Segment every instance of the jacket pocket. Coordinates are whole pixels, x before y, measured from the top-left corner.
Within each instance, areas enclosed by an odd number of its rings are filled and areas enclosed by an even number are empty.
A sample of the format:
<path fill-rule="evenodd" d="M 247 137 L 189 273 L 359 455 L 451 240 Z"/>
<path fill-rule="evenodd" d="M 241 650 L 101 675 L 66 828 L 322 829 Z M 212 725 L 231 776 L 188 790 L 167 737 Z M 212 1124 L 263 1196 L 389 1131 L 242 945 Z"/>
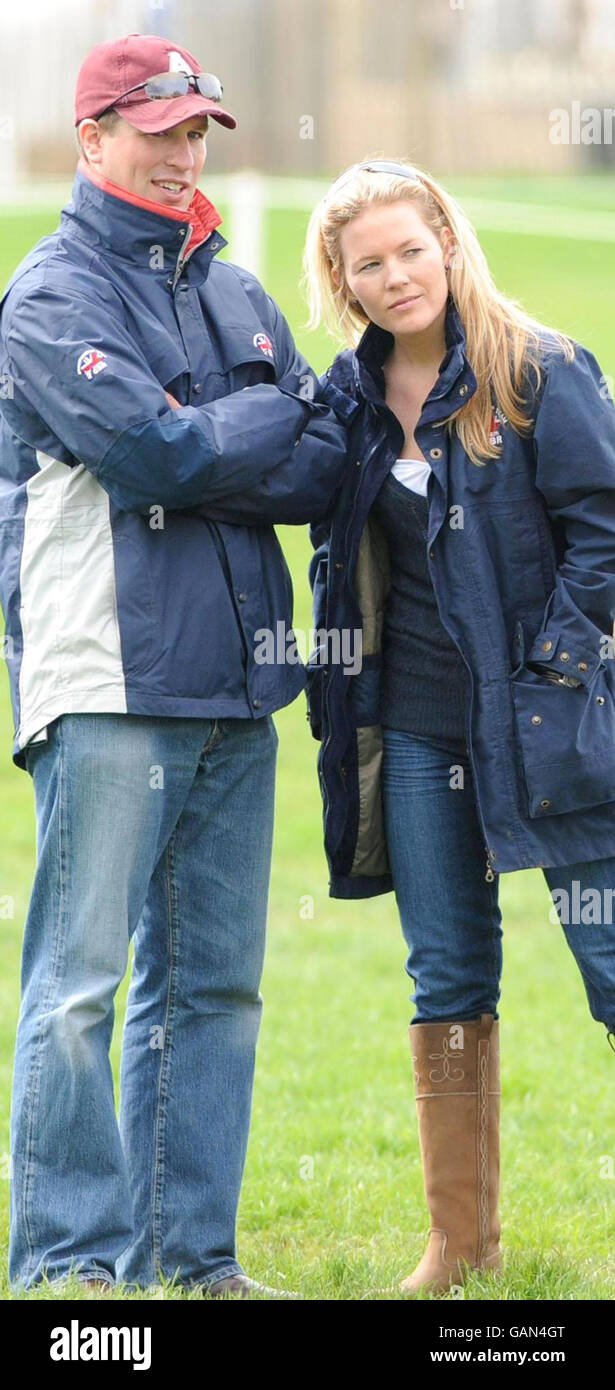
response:
<path fill-rule="evenodd" d="M 557 685 L 526 667 L 516 669 L 509 678 L 519 745 L 528 799 L 529 817 L 534 818 L 586 809 L 615 801 L 615 698 L 614 661 L 601 662 L 590 685 L 573 688 Z"/>

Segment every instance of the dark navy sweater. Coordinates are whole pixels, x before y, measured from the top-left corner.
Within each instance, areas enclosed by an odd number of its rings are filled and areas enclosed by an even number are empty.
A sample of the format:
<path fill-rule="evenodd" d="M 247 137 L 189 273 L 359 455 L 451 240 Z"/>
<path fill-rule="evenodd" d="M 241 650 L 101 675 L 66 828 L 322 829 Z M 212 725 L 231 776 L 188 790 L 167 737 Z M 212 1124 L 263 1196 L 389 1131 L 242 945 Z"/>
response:
<path fill-rule="evenodd" d="M 426 556 L 429 506 L 427 497 L 411 490 L 390 473 L 377 495 L 372 510 L 384 533 L 389 547 L 391 567 L 391 584 L 386 603 L 383 632 L 383 663 L 381 697 L 381 725 L 456 743 L 465 751 L 466 703 L 469 698 L 470 680 L 462 656 L 441 622 Z"/>

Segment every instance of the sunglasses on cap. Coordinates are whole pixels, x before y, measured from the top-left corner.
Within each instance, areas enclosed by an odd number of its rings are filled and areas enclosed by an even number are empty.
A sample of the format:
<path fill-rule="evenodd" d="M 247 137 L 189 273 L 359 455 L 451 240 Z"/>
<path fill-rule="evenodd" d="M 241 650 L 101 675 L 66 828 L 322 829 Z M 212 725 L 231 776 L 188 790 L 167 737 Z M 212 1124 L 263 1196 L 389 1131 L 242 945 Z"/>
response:
<path fill-rule="evenodd" d="M 412 181 L 421 182 L 421 175 L 415 170 L 391 161 L 381 160 L 364 161 L 355 165 L 350 169 L 346 171 L 333 183 L 325 196 L 327 200 L 346 182 L 359 171 L 376 172 L 381 172 L 407 178 Z"/>
<path fill-rule="evenodd" d="M 150 100 L 163 100 L 187 95 L 192 84 L 199 94 L 212 101 L 217 102 L 221 100 L 223 93 L 223 86 L 218 77 L 211 73 L 190 74 L 181 72 L 165 72 L 153 76 L 129 89 L 116 99 L 114 107 L 132 92 L 143 89 Z"/>

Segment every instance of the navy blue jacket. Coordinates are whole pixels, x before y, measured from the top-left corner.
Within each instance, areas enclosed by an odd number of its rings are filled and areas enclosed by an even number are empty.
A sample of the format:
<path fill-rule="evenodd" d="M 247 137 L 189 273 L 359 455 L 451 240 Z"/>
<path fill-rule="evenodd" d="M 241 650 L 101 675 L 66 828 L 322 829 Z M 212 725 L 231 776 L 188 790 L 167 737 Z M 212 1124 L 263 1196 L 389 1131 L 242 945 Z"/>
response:
<path fill-rule="evenodd" d="M 442 622 L 461 653 L 472 679 L 466 732 L 485 847 L 486 873 L 569 864 L 615 855 L 615 687 L 612 632 L 615 613 L 615 409 L 599 366 L 591 352 L 576 343 L 574 361 L 567 363 L 549 335 L 544 335 L 542 387 L 527 381 L 527 398 L 534 425 L 524 438 L 506 422 L 494 422 L 503 439 L 501 457 L 478 467 L 470 461 L 454 431 L 447 431 L 444 419 L 477 389 L 458 312 L 449 298 L 446 322 L 447 349 L 437 380 L 422 409 L 414 437 L 432 469 L 429 481 L 428 563 Z M 382 814 L 380 783 L 381 738 L 379 700 L 382 620 L 390 575 L 386 542 L 369 509 L 404 443 L 401 426 L 386 404 L 382 363 L 394 344 L 390 334 L 370 323 L 356 349 L 342 351 L 322 380 L 323 394 L 347 426 L 348 448 L 345 478 L 330 519 L 313 525 L 310 579 L 314 594 L 314 626 L 320 636 L 309 662 L 308 709 L 313 735 L 321 741 L 318 758 L 331 897 L 366 897 L 392 889 Z M 362 632 L 362 662 L 341 659 L 329 635 L 342 629 Z M 578 687 L 553 684 L 534 662 L 581 681 Z"/>
<path fill-rule="evenodd" d="M 114 711 L 148 715 L 260 718 L 293 700 L 306 683 L 302 664 L 255 662 L 261 629 L 292 631 L 292 585 L 272 522 L 305 523 L 328 513 L 344 467 L 345 432 L 327 406 L 315 400 L 319 382 L 295 346 L 285 318 L 251 273 L 214 258 L 226 241 L 215 228 L 221 217 L 199 191 L 184 215 L 109 190 L 79 170 L 58 230 L 38 243 L 14 273 L 1 303 L 0 333 L 0 598 L 6 621 L 6 646 L 15 724 L 13 762 L 24 768 L 24 746 L 64 711 Z M 164 395 L 167 389 L 182 406 L 172 410 Z"/>

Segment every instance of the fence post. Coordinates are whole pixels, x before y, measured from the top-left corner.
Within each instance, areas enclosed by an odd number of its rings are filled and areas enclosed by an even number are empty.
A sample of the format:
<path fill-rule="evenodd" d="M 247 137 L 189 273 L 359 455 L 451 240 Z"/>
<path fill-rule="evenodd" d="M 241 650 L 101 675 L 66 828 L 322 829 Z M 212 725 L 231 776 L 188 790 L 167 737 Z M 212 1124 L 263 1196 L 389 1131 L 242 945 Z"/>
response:
<path fill-rule="evenodd" d="M 265 179 L 256 171 L 246 170 L 230 175 L 229 182 L 231 234 L 229 248 L 229 257 L 231 261 L 247 269 L 261 279 L 264 272 L 264 235 Z"/>

